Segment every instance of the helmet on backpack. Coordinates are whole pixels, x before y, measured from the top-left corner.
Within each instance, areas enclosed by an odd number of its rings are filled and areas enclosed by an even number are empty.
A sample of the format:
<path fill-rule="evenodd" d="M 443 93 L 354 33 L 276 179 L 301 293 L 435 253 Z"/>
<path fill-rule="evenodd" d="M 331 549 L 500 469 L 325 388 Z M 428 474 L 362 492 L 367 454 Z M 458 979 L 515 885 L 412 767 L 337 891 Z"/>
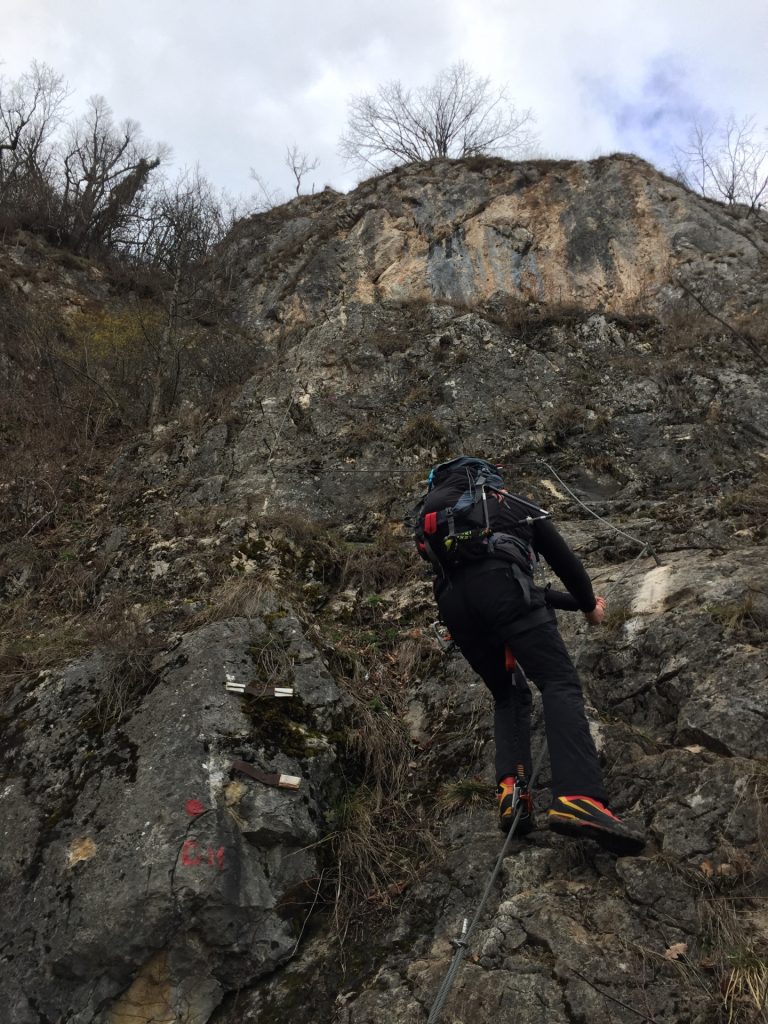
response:
<path fill-rule="evenodd" d="M 498 467 L 484 459 L 478 457 L 458 456 L 432 468 L 427 478 L 428 488 L 431 492 L 433 487 L 450 474 L 464 468 L 472 479 L 481 474 L 492 487 L 499 487 L 503 486 Z"/>

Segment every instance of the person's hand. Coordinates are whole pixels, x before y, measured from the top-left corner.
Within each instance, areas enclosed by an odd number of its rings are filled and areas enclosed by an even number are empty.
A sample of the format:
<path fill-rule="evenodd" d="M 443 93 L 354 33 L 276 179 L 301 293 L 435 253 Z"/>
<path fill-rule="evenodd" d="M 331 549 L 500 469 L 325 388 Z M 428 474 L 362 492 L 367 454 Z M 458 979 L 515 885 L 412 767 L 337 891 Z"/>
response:
<path fill-rule="evenodd" d="M 587 621 L 590 625 L 599 625 L 603 622 L 606 606 L 606 599 L 599 595 L 596 599 L 596 604 L 594 609 L 590 612 L 584 614 Z"/>

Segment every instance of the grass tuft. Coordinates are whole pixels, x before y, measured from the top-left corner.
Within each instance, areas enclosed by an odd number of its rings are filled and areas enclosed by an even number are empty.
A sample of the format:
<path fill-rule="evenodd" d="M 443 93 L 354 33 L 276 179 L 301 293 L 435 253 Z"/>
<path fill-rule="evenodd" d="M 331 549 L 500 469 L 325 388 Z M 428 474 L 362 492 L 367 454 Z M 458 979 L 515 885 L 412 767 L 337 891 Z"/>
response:
<path fill-rule="evenodd" d="M 436 801 L 436 806 L 441 813 L 448 815 L 482 805 L 489 805 L 490 788 L 487 782 L 475 777 L 444 784 L 439 790 Z"/>

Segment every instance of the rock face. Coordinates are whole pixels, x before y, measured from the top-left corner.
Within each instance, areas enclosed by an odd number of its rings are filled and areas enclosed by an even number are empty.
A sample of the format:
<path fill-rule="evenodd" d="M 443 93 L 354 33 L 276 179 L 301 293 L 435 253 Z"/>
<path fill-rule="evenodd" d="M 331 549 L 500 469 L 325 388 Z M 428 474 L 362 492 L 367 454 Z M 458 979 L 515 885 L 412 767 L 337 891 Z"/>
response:
<path fill-rule="evenodd" d="M 701 200 L 636 157 L 618 155 L 589 162 L 548 161 L 520 164 L 485 158 L 460 162 L 438 161 L 399 169 L 365 183 L 347 197 L 332 193 L 300 199 L 277 211 L 242 224 L 235 243 L 241 255 L 240 288 L 246 313 L 257 324 L 265 317 L 311 323 L 350 303 L 442 301 L 471 307 L 500 293 L 528 301 L 575 304 L 616 313 L 648 312 L 671 301 L 676 279 L 691 286 L 706 281 L 710 302 L 728 295 L 742 312 L 751 312 L 765 299 L 761 286 L 767 253 L 764 224 L 734 219 L 718 204 Z"/>
<path fill-rule="evenodd" d="M 546 831 L 547 757 L 535 791 L 541 828 L 510 846 L 441 1019 L 453 1022 L 651 1020 L 671 1024 L 761 1020 L 766 988 L 765 671 L 768 376 L 759 333 L 766 300 L 768 226 L 697 198 L 634 157 L 592 161 L 515 165 L 488 159 L 399 169 L 350 193 L 305 197 L 238 226 L 230 242 L 238 315 L 254 343 L 237 392 L 138 438 L 112 461 L 82 519 L 44 528 L 34 557 L 19 537 L 0 576 L 5 603 L 21 634 L 1 652 L 11 680 L 3 694 L 0 997 L 9 1024 L 263 1024 L 286 1019 L 391 1024 L 426 1020 L 465 917 L 472 919 L 500 845 L 494 821 L 490 697 L 458 655 L 442 656 L 431 637 L 432 590 L 400 524 L 432 463 L 451 454 L 477 452 L 503 463 L 511 485 L 550 509 L 610 603 L 605 627 L 585 632 L 579 616 L 560 616 L 587 690 L 590 717 L 615 810 L 648 832 L 644 855 L 620 860 Z M 274 787 L 231 770 L 239 759 L 266 773 L 300 778 L 299 789 Z"/>
<path fill-rule="evenodd" d="M 259 618 L 222 620 L 187 632 L 152 663 L 139 706 L 131 708 L 130 681 L 98 653 L 49 676 L 37 686 L 33 719 L 21 721 L 14 752 L 15 769 L 24 784 L 5 794 L 5 818 L 6 881 L 17 881 L 21 866 L 27 890 L 10 889 L 9 923 L 26 921 L 21 935 L 4 939 L 18 949 L 22 938 L 47 955 L 22 965 L 25 993 L 10 1000 L 15 1020 L 50 1019 L 121 1022 L 135 1018 L 147 998 L 205 1021 L 225 991 L 246 986 L 289 957 L 297 942 L 291 925 L 291 902 L 317 874 L 317 854 L 310 849 L 319 837 L 320 808 L 333 798 L 335 751 L 323 737 L 342 710 L 341 695 L 319 656 L 305 640 L 296 619 L 279 611 L 268 626 Z M 253 683 L 255 664 L 267 643 L 280 643 L 286 657 L 302 661 L 289 711 L 275 707 L 275 697 L 242 698 L 226 691 L 226 683 Z M 302 779 L 298 790 L 271 788 L 230 772 L 232 762 L 242 759 L 260 769 Z M 28 862 L 16 831 L 38 843 L 36 860 Z M 18 724 L 24 711 L 12 704 L 9 710 Z M 103 1008 L 134 981 L 108 1012 Z M 32 891 L 36 913 L 25 912 Z"/>

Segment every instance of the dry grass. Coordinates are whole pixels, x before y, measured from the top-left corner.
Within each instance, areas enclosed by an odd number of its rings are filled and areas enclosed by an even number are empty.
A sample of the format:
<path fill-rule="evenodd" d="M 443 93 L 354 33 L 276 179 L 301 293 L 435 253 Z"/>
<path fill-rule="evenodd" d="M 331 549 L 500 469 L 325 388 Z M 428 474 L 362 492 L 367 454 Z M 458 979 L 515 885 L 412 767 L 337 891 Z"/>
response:
<path fill-rule="evenodd" d="M 354 633 L 335 643 L 329 657 L 334 673 L 351 699 L 344 735 L 348 789 L 335 814 L 330 835 L 324 840 L 332 860 L 328 877 L 334 878 L 335 930 L 341 944 L 350 932 L 356 936 L 374 911 L 392 910 L 398 897 L 436 853 L 436 843 L 431 830 L 432 823 L 416 801 L 405 798 L 410 784 L 411 739 L 403 718 L 407 692 L 398 673 L 398 660 L 393 651 L 383 650 L 372 644 L 363 648 L 353 645 Z M 404 664 L 410 664 L 414 651 L 407 655 Z"/>
<path fill-rule="evenodd" d="M 708 940 L 704 952 L 697 952 L 686 945 L 672 954 L 632 944 L 628 947 L 642 966 L 639 972 L 645 979 L 643 988 L 652 983 L 655 971 L 674 971 L 677 977 L 676 987 L 683 993 L 689 991 L 696 1002 L 703 1002 L 711 1007 L 712 1019 L 725 1024 L 768 1024 L 768 965 L 765 948 L 760 948 L 746 935 L 736 913 L 719 902 L 717 907 L 711 909 L 712 919 Z"/>
<path fill-rule="evenodd" d="M 398 585 L 411 576 L 418 561 L 412 541 L 402 534 L 398 536 L 388 532 L 383 532 L 378 535 L 373 543 L 347 545 L 340 583 L 341 589 L 359 586 L 370 592 L 376 592 Z"/>
<path fill-rule="evenodd" d="M 723 995 L 724 1006 L 729 1024 L 738 1020 L 761 1021 L 768 1021 L 768 960 L 765 950 L 759 952 L 750 946 L 731 952 L 728 957 L 729 968 Z"/>
<path fill-rule="evenodd" d="M 98 731 L 103 735 L 124 720 L 151 686 L 154 680 L 149 667 L 154 652 L 137 647 L 133 649 L 112 652 L 111 666 L 103 687 L 93 709 L 93 716 Z"/>
<path fill-rule="evenodd" d="M 392 651 L 388 654 L 391 670 L 400 681 L 402 686 L 406 686 L 417 674 L 422 678 L 437 670 L 443 655 L 437 645 L 433 635 L 416 630 L 410 630 L 406 636 L 399 638 Z"/>
<path fill-rule="evenodd" d="M 288 650 L 288 646 L 282 637 L 275 633 L 267 631 L 256 639 L 248 650 L 254 664 L 255 675 L 259 681 L 272 686 L 278 686 L 289 677 L 293 662 L 293 658 Z"/>
<path fill-rule="evenodd" d="M 406 783 L 411 752 L 410 738 L 404 724 L 399 699 L 394 706 L 391 697 L 383 692 L 365 697 L 352 693 L 353 706 L 346 741 L 349 754 L 361 765 L 363 778 L 378 791 L 382 799 L 387 795 L 400 793 Z"/>
<path fill-rule="evenodd" d="M 413 339 L 408 334 L 396 329 L 383 329 L 372 338 L 372 343 L 383 355 L 387 356 L 392 354 L 405 352 L 413 343 Z"/>
<path fill-rule="evenodd" d="M 29 602 L 20 600 L 6 618 L 0 634 L 0 677 L 3 681 L 0 687 L 0 696 L 11 689 L 23 679 L 56 668 L 84 651 L 88 644 L 88 631 L 85 623 L 77 616 L 60 616 L 41 626 L 30 626 L 28 615 Z"/>
<path fill-rule="evenodd" d="M 363 785 L 349 793 L 335 811 L 333 831 L 322 841 L 329 846 L 333 863 L 335 932 L 342 946 L 348 935 L 359 936 L 367 920 L 373 912 L 393 909 L 398 898 L 436 854 L 437 846 L 427 822 L 414 815 L 398 795 L 386 797 L 375 787 Z"/>
<path fill-rule="evenodd" d="M 206 607 L 190 620 L 191 629 L 208 623 L 237 617 L 256 618 L 273 609 L 274 603 L 266 581 L 256 576 L 230 576 L 217 585 L 208 596 Z"/>
<path fill-rule="evenodd" d="M 446 430 L 430 413 L 418 415 L 407 422 L 402 429 L 401 439 L 404 446 L 411 448 L 428 448 L 436 446 L 439 458 L 445 457 L 448 451 L 448 443 L 450 439 Z"/>
<path fill-rule="evenodd" d="M 50 606 L 56 595 L 49 576 L 38 592 L 28 594 L 7 605 L 0 633 L 0 694 L 9 691 L 23 681 L 39 678 L 42 673 L 63 668 L 68 663 L 85 656 L 99 647 L 115 665 L 112 682 L 99 715 L 106 720 L 114 717 L 128 690 L 132 689 L 137 675 L 145 673 L 146 665 L 164 644 L 163 633 L 150 629 L 150 619 L 158 609 L 158 604 L 134 605 L 128 593 L 107 596 L 94 608 L 82 608 L 69 591 L 59 595 L 61 607 Z"/>
<path fill-rule="evenodd" d="M 768 481 L 759 480 L 748 487 L 725 496 L 719 501 L 719 511 L 722 516 L 730 518 L 737 517 L 750 525 L 763 526 L 768 522 Z"/>
<path fill-rule="evenodd" d="M 753 642 L 765 641 L 768 624 L 768 603 L 763 592 L 748 590 L 741 599 L 726 603 L 707 606 L 706 610 L 714 622 L 722 626 L 728 636 L 739 636 Z"/>
<path fill-rule="evenodd" d="M 448 815 L 474 807 L 484 805 L 489 806 L 491 791 L 487 781 L 474 777 L 444 784 L 438 792 L 436 803 L 437 809 L 444 814 Z"/>
<path fill-rule="evenodd" d="M 611 608 L 606 613 L 603 622 L 603 628 L 613 632 L 617 632 L 634 616 L 630 606 L 626 604 L 621 604 Z"/>
<path fill-rule="evenodd" d="M 584 435 L 596 432 L 606 425 L 608 417 L 601 415 L 587 418 L 583 404 L 566 401 L 562 401 L 554 406 L 547 418 L 547 428 L 554 436 L 555 443 L 559 445 L 564 443 L 569 437 L 576 435 Z"/>
<path fill-rule="evenodd" d="M 708 951 L 704 963 L 707 969 L 713 972 L 722 1001 L 723 1018 L 730 1024 L 746 1024 L 750 1022 L 768 1022 L 768 939 L 757 931 L 749 911 L 738 898 L 720 898 L 703 905 L 704 924 L 708 937 Z"/>

